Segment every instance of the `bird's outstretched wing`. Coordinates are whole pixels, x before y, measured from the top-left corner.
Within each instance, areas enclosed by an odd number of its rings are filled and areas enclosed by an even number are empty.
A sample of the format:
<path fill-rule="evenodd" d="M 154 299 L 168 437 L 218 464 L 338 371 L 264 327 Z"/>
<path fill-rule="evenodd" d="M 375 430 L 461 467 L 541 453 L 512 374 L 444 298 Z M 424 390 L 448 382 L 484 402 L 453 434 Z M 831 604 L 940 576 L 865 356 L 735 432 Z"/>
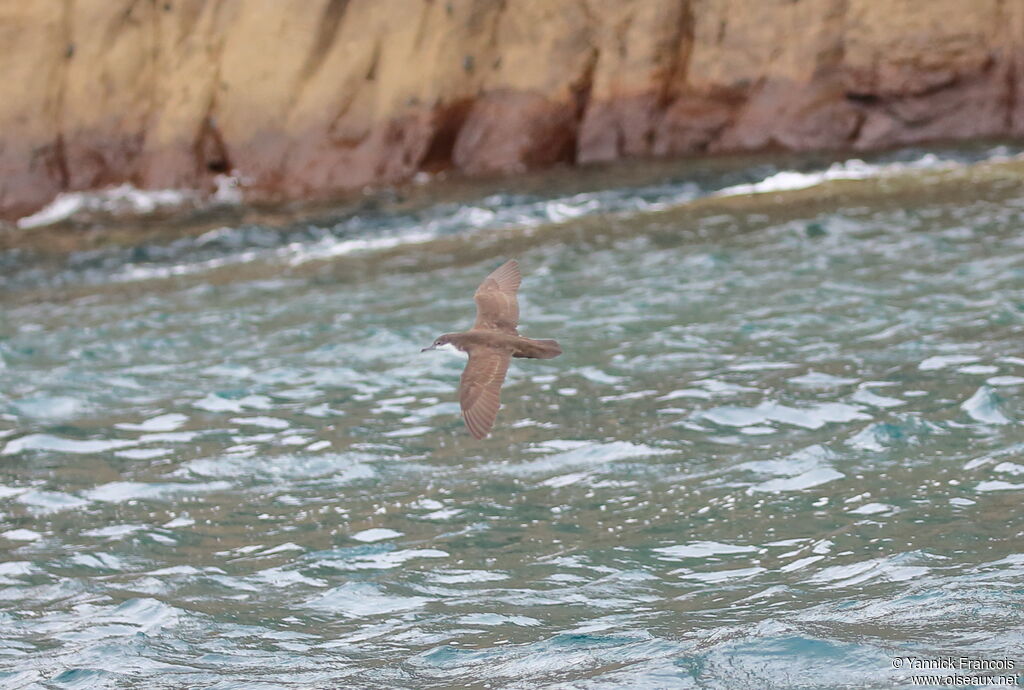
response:
<path fill-rule="evenodd" d="M 491 330 L 512 334 L 517 334 L 519 311 L 516 293 L 521 283 L 521 276 L 518 263 L 514 260 L 509 260 L 490 274 L 481 284 L 475 292 L 474 299 L 477 305 L 477 317 L 473 328 Z"/>
<path fill-rule="evenodd" d="M 506 375 L 512 355 L 507 351 L 485 346 L 478 346 L 469 350 L 469 359 L 461 378 L 460 387 L 460 404 L 464 420 L 469 431 L 477 439 L 482 439 L 489 433 L 495 421 L 500 404 L 500 390 Z"/>

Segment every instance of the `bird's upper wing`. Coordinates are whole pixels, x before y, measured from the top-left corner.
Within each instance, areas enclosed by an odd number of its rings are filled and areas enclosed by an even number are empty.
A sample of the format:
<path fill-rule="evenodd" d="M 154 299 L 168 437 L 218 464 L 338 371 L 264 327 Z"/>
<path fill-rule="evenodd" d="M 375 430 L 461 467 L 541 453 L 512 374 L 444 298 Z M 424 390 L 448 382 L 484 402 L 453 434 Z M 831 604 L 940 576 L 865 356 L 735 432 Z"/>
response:
<path fill-rule="evenodd" d="M 521 276 L 518 264 L 515 260 L 509 260 L 490 274 L 481 284 L 475 292 L 474 299 L 477 305 L 477 318 L 472 328 L 494 330 L 511 334 L 517 334 L 519 311 L 516 293 L 521 283 Z"/>
<path fill-rule="evenodd" d="M 477 345 L 469 350 L 469 359 L 461 378 L 460 389 L 460 404 L 465 422 L 471 434 L 478 439 L 484 438 L 492 428 L 500 405 L 500 390 L 506 375 L 511 357 L 510 353 L 500 349 Z"/>

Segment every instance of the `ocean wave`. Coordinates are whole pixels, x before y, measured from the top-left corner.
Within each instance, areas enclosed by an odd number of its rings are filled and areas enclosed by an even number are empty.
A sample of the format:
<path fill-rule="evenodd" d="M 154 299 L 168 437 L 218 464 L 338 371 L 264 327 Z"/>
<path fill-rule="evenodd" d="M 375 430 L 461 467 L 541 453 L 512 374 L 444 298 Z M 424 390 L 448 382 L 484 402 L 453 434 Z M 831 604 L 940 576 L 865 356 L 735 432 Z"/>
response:
<path fill-rule="evenodd" d="M 519 194 L 494 194 L 465 203 L 440 202 L 415 211 L 388 212 L 354 209 L 345 212 L 347 217 L 330 224 L 307 221 L 282 230 L 249 226 L 228 226 L 214 229 L 196 238 L 184 238 L 167 247 L 144 248 L 145 260 L 138 260 L 139 251 L 111 250 L 114 254 L 104 259 L 102 250 L 90 252 L 84 266 L 99 265 L 91 274 L 94 281 L 133 282 L 184 276 L 257 261 L 281 262 L 290 266 L 429 243 L 444 237 L 466 236 L 510 229 L 534 233 L 542 227 L 594 215 L 629 216 L 670 209 L 707 197 L 720 198 L 804 189 L 838 180 L 862 180 L 924 171 L 952 169 L 983 161 L 1008 160 L 1016 155 L 1005 147 L 995 147 L 980 155 L 923 153 L 878 163 L 852 158 L 814 170 L 762 170 L 760 177 L 737 184 L 728 183 L 735 175 L 700 176 L 632 187 L 597 190 L 551 197 Z M 16 221 L 19 228 L 28 229 L 96 214 L 144 216 L 155 212 L 220 204 L 240 205 L 239 178 L 219 175 L 216 192 L 206 198 L 191 190 L 139 190 L 128 184 L 101 191 L 63 193 L 41 211 Z"/>

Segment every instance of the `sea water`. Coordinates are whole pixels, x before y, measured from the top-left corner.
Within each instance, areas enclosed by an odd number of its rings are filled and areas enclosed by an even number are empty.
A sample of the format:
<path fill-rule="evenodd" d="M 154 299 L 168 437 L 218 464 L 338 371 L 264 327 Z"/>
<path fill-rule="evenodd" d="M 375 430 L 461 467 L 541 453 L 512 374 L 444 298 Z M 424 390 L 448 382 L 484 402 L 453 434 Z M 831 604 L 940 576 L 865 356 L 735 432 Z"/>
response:
<path fill-rule="evenodd" d="M 1011 659 L 1024 668 L 1024 402 L 1024 195 L 917 195 L 928 173 L 973 162 L 917 152 L 901 160 L 789 170 L 748 167 L 698 179 L 683 172 L 668 180 L 604 187 L 500 194 L 288 227 L 221 227 L 175 246 L 74 255 L 60 268 L 37 269 L 9 258 L 0 298 L 0 686 L 14 688 L 247 688 L 424 687 L 689 688 L 891 687 L 911 682 L 906 659 Z M 554 361 L 514 360 L 492 438 L 475 442 L 462 427 L 456 393 L 463 360 L 419 350 L 473 320 L 472 293 L 484 275 L 512 255 L 524 268 L 520 300 L 524 335 L 558 338 L 565 353 Z M 786 194 L 841 178 L 855 199 L 775 211 L 749 206 L 750 194 Z M 897 175 L 909 193 L 874 202 L 857 189 Z M 696 213 L 700 198 L 720 205 Z"/>

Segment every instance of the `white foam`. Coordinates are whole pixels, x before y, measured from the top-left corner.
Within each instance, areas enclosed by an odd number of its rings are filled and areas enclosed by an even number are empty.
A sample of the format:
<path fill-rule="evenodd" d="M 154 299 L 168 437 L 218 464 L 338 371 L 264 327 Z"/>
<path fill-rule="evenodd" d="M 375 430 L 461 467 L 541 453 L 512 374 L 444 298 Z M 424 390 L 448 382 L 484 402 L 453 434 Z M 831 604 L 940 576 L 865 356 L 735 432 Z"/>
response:
<path fill-rule="evenodd" d="M 188 419 L 186 415 L 175 413 L 170 413 L 157 416 L 146 420 L 140 423 L 121 423 L 115 424 L 116 428 L 128 430 L 151 432 L 164 432 L 173 431 L 181 427 Z"/>
<path fill-rule="evenodd" d="M 256 572 L 250 577 L 277 588 L 298 584 L 316 587 L 325 587 L 328 583 L 323 580 L 308 577 L 297 571 L 292 570 L 288 570 L 282 567 L 277 567 Z"/>
<path fill-rule="evenodd" d="M 474 613 L 465 615 L 459 618 L 457 622 L 468 625 L 477 625 L 496 626 L 508 624 L 519 626 L 533 626 L 540 625 L 541 621 L 532 617 L 516 615 L 503 615 L 492 613 Z"/>
<path fill-rule="evenodd" d="M 22 584 L 13 577 L 33 575 L 39 572 L 38 567 L 33 563 L 29 561 L 7 561 L 0 564 L 0 584 Z M 32 541 L 43 536 L 29 530 L 23 530 L 27 533 L 22 541 Z M 18 541 L 17 537 L 7 537 Z M 12 530 L 12 532 L 18 532 L 22 530 Z M 0 536 L 7 536 L 3 532 Z"/>
<path fill-rule="evenodd" d="M 60 395 L 61 396 L 45 396 L 18 400 L 13 402 L 12 406 L 22 415 L 39 419 L 50 420 L 69 419 L 82 413 L 87 407 L 83 402 L 73 397 Z"/>
<path fill-rule="evenodd" d="M 27 529 L 14 529 L 1 533 L 0 535 L 10 540 L 19 541 L 32 541 L 40 539 L 43 535 L 38 532 Z"/>
<path fill-rule="evenodd" d="M 174 451 L 169 448 L 134 448 L 115 452 L 115 456 L 133 460 L 147 460 L 165 456 L 170 454 Z"/>
<path fill-rule="evenodd" d="M 191 526 L 195 524 L 195 520 L 186 516 L 178 516 L 167 522 L 162 525 L 165 528 L 174 528 Z"/>
<path fill-rule="evenodd" d="M 267 396 L 251 395 L 238 399 L 227 398 L 212 393 L 193 403 L 193 407 L 211 412 L 241 412 L 243 408 L 268 409 L 273 405 Z"/>
<path fill-rule="evenodd" d="M 811 371 L 806 374 L 790 378 L 789 382 L 802 386 L 818 388 L 828 388 L 839 387 L 855 383 L 859 380 L 853 378 L 836 376 L 815 371 Z"/>
<path fill-rule="evenodd" d="M 392 438 L 402 438 L 422 435 L 433 430 L 433 427 L 423 426 L 414 426 L 410 427 L 404 427 L 383 433 L 382 436 Z"/>
<path fill-rule="evenodd" d="M 657 398 L 658 401 L 668 401 L 681 398 L 685 398 L 708 399 L 712 397 L 711 393 L 704 390 L 693 388 L 688 388 L 684 389 L 677 389 Z"/>
<path fill-rule="evenodd" d="M 278 418 L 266 416 L 256 416 L 254 417 L 239 417 L 231 418 L 230 421 L 237 424 L 277 430 L 288 428 L 291 425 L 285 420 Z"/>
<path fill-rule="evenodd" d="M 166 432 L 146 434 L 141 435 L 138 439 L 139 443 L 147 443 L 154 442 L 169 443 L 188 442 L 200 435 L 198 432 L 185 431 L 187 432 Z"/>
<path fill-rule="evenodd" d="M 206 200 L 198 191 L 182 189 L 141 190 L 128 183 L 100 190 L 76 192 L 61 192 L 47 205 L 35 213 L 21 218 L 16 222 L 18 229 L 31 229 L 53 224 L 89 212 L 102 212 L 117 215 L 147 215 L 159 210 L 172 209 L 199 205 L 205 202 L 216 204 L 234 205 L 242 203 L 243 198 L 239 178 L 227 175 L 218 175 L 214 178 L 215 190 Z"/>
<path fill-rule="evenodd" d="M 610 385 L 622 381 L 622 377 L 610 374 L 592 366 L 588 366 L 580 369 L 575 372 L 593 383 Z"/>
<path fill-rule="evenodd" d="M 358 541 L 369 543 L 402 536 L 403 533 L 392 529 L 384 528 L 372 528 L 353 534 L 352 538 Z"/>
<path fill-rule="evenodd" d="M 137 441 L 131 440 L 78 440 L 59 437 L 48 434 L 32 434 L 13 439 L 7 443 L 0 455 L 11 455 L 29 450 L 51 451 L 78 454 L 94 454 L 137 445 Z"/>
<path fill-rule="evenodd" d="M 828 423 L 870 419 L 860 407 L 843 403 L 826 402 L 805 408 L 795 408 L 766 400 L 754 408 L 734 406 L 717 407 L 702 413 L 702 417 L 722 426 L 741 427 L 759 425 L 772 421 L 810 429 L 819 429 Z"/>
<path fill-rule="evenodd" d="M 934 370 L 938 370 L 952 365 L 972 363 L 977 361 L 981 358 L 971 355 L 938 355 L 926 359 L 919 364 L 919 369 L 923 371 Z"/>
<path fill-rule="evenodd" d="M 921 577 L 929 571 L 927 567 L 898 565 L 884 558 L 880 558 L 855 563 L 833 566 L 825 568 L 810 576 L 806 581 L 813 584 L 819 584 L 829 588 L 846 587 L 860 584 L 866 581 L 877 578 L 892 581 L 903 581 Z"/>
<path fill-rule="evenodd" d="M 584 480 L 592 476 L 591 472 L 578 472 L 555 476 L 540 483 L 553 488 L 558 488 L 571 485 Z"/>
<path fill-rule="evenodd" d="M 729 196 L 798 190 L 818 185 L 829 180 L 844 179 L 864 179 L 880 172 L 879 166 L 871 166 L 859 160 L 851 160 L 843 163 L 835 163 L 824 171 L 805 173 L 790 171 L 781 171 L 758 182 L 737 185 L 720 190 L 715 196 Z"/>
<path fill-rule="evenodd" d="M 782 566 L 778 569 L 783 572 L 790 572 L 801 569 L 825 558 L 823 555 L 815 555 L 813 556 L 808 556 L 797 560 Z"/>
<path fill-rule="evenodd" d="M 818 429 L 828 423 L 872 419 L 862 412 L 862 407 L 840 403 L 825 402 L 806 408 L 795 408 L 773 403 L 763 403 L 758 408 L 765 410 L 769 419 L 788 424 L 810 429 Z"/>
<path fill-rule="evenodd" d="M 313 260 L 322 260 L 356 253 L 389 249 L 394 247 L 426 243 L 438 237 L 436 232 L 419 230 L 385 237 L 350 239 L 339 240 L 335 239 L 326 241 L 313 245 L 294 244 L 286 250 L 288 264 L 296 265 Z"/>
<path fill-rule="evenodd" d="M 82 534 L 87 536 L 106 537 L 110 539 L 116 539 L 141 530 L 147 529 L 147 525 L 137 524 L 123 524 L 116 525 L 84 531 Z"/>
<path fill-rule="evenodd" d="M 1024 377 L 1009 375 L 1004 375 L 1002 376 L 995 376 L 986 380 L 986 384 L 993 386 L 1010 386 L 1024 384 Z"/>
<path fill-rule="evenodd" d="M 652 456 L 671 453 L 675 451 L 622 441 L 613 441 L 608 443 L 588 443 L 560 452 L 549 455 L 537 460 L 507 467 L 504 471 L 516 474 L 529 474 L 563 470 L 576 466 L 599 465 L 627 459 Z"/>
<path fill-rule="evenodd" d="M 35 213 L 17 220 L 17 228 L 26 229 L 48 225 L 68 218 L 83 207 L 83 195 L 79 193 L 60 193 L 50 203 Z"/>
<path fill-rule="evenodd" d="M 1005 416 L 999 408 L 997 399 L 990 388 L 986 386 L 982 386 L 967 400 L 959 406 L 973 419 L 981 423 L 1001 425 L 1010 423 L 1010 419 Z"/>
<path fill-rule="evenodd" d="M 126 214 L 148 214 L 160 209 L 180 207 L 197 200 L 199 196 L 194 192 L 183 190 L 140 190 L 129 183 L 106 189 L 88 192 L 61 192 L 46 206 L 35 213 L 17 220 L 17 227 L 21 229 L 30 229 L 53 224 L 70 218 L 83 212 L 100 211 L 121 215 Z"/>
<path fill-rule="evenodd" d="M 304 480 L 313 478 L 328 477 L 331 483 L 338 484 L 369 478 L 375 475 L 373 467 L 365 462 L 371 455 L 358 452 L 309 454 L 304 452 L 284 455 L 262 455 L 250 458 L 248 453 L 226 453 L 220 456 L 211 458 L 199 458 L 188 462 L 183 468 L 188 474 L 214 478 L 232 479 L 241 477 L 258 478 L 275 482 L 290 479 Z"/>
<path fill-rule="evenodd" d="M 206 483 L 193 484 L 189 483 L 147 483 L 124 481 L 119 481 L 98 486 L 84 493 L 89 499 L 103 502 L 116 503 L 132 500 L 163 499 L 179 493 L 193 493 L 223 490 L 230 488 L 231 484 L 225 481 L 217 481 Z"/>
<path fill-rule="evenodd" d="M 421 518 L 425 520 L 438 520 L 440 521 L 449 520 L 459 516 L 464 512 L 460 509 L 454 508 L 443 508 L 423 515 Z"/>
<path fill-rule="evenodd" d="M 978 375 L 985 375 L 994 374 L 999 371 L 999 367 L 993 365 L 973 364 L 972 365 L 962 366 L 957 369 L 958 373 Z"/>
<path fill-rule="evenodd" d="M 79 508 L 86 505 L 86 501 L 76 496 L 64 492 L 54 491 L 30 490 L 20 495 L 16 500 L 20 503 L 29 506 L 32 511 L 38 513 L 52 513 Z"/>
<path fill-rule="evenodd" d="M 28 491 L 28 489 L 19 487 L 17 488 L 0 485 L 0 499 L 6 498 L 24 493 Z"/>
<path fill-rule="evenodd" d="M 464 583 L 496 581 L 507 579 L 507 575 L 497 572 L 481 570 L 446 569 L 436 571 L 427 575 L 430 580 L 442 584 L 460 584 Z"/>
<path fill-rule="evenodd" d="M 759 361 L 753 361 L 728 366 L 729 369 L 735 371 L 760 371 L 793 368 L 797 366 L 796 364 L 785 362 Z"/>
<path fill-rule="evenodd" d="M 236 175 L 219 174 L 214 177 L 215 192 L 211 195 L 211 200 L 219 204 L 230 205 L 236 205 L 241 204 L 244 198 L 242 191 L 242 179 Z"/>
<path fill-rule="evenodd" d="M 362 617 L 389 614 L 422 607 L 433 599 L 418 596 L 406 597 L 385 594 L 376 585 L 358 582 L 349 582 L 319 595 L 298 606 L 336 613 L 350 617 Z"/>
<path fill-rule="evenodd" d="M 737 469 L 782 476 L 794 476 L 821 466 L 823 461 L 829 460 L 833 455 L 830 451 L 820 444 L 815 444 L 796 451 L 783 458 L 778 459 L 746 462 L 738 465 Z"/>
<path fill-rule="evenodd" d="M 733 580 L 749 578 L 766 571 L 764 567 L 755 566 L 755 567 L 699 573 L 687 573 L 680 576 L 684 579 L 688 579 L 713 584 Z"/>
<path fill-rule="evenodd" d="M 985 492 L 1011 490 L 1020 490 L 1024 489 L 1024 484 L 1016 484 L 999 480 L 987 481 L 979 482 L 975 489 L 976 491 Z"/>
<path fill-rule="evenodd" d="M 769 419 L 764 413 L 753 408 L 729 406 L 724 406 L 709 410 L 702 415 L 703 418 L 720 425 L 725 426 L 742 427 L 752 425 L 760 425 Z"/>
<path fill-rule="evenodd" d="M 900 399 L 892 397 L 878 395 L 866 389 L 859 389 L 850 398 L 856 402 L 879 408 L 888 408 L 900 406 L 907 403 Z"/>
<path fill-rule="evenodd" d="M 205 571 L 189 565 L 174 566 L 167 567 L 151 571 L 147 574 L 154 576 L 175 575 L 185 575 L 187 576 L 200 574 Z M 213 568 L 209 568 L 210 571 L 225 572 L 218 569 Z"/>
<path fill-rule="evenodd" d="M 639 399 L 648 397 L 656 391 L 651 390 L 641 390 L 615 395 L 603 396 L 599 398 L 599 402 L 610 402 L 630 400 Z"/>
<path fill-rule="evenodd" d="M 714 555 L 721 555 L 757 552 L 757 547 L 746 545 L 727 544 L 713 541 L 697 541 L 685 544 L 651 549 L 655 552 L 671 558 L 703 558 Z"/>
<path fill-rule="evenodd" d="M 857 508 L 847 511 L 852 514 L 865 515 L 873 515 L 882 513 L 891 512 L 896 510 L 894 506 L 887 504 L 872 502 L 863 505 Z"/>
<path fill-rule="evenodd" d="M 899 174 L 910 170 L 954 168 L 955 163 L 942 160 L 932 154 L 927 154 L 918 160 L 906 163 L 871 164 L 859 159 L 855 159 L 834 163 L 824 170 L 811 172 L 781 171 L 758 182 L 737 185 L 720 190 L 714 196 L 730 196 L 799 190 L 816 186 L 834 180 L 855 180 Z"/>
<path fill-rule="evenodd" d="M 124 560 L 112 554 L 101 552 L 95 553 L 80 553 L 73 556 L 69 559 L 69 562 L 83 567 L 101 570 L 124 570 L 126 565 Z"/>
<path fill-rule="evenodd" d="M 449 556 L 448 552 L 436 549 L 410 549 L 371 554 L 358 555 L 343 559 L 322 560 L 317 562 L 317 566 L 327 566 L 342 570 L 390 569 L 403 565 L 407 560 L 422 558 L 445 558 Z"/>
<path fill-rule="evenodd" d="M 787 491 L 799 491 L 817 486 L 845 477 L 844 474 L 828 467 L 819 467 L 793 477 L 774 479 L 750 487 L 749 491 L 777 493 Z"/>

